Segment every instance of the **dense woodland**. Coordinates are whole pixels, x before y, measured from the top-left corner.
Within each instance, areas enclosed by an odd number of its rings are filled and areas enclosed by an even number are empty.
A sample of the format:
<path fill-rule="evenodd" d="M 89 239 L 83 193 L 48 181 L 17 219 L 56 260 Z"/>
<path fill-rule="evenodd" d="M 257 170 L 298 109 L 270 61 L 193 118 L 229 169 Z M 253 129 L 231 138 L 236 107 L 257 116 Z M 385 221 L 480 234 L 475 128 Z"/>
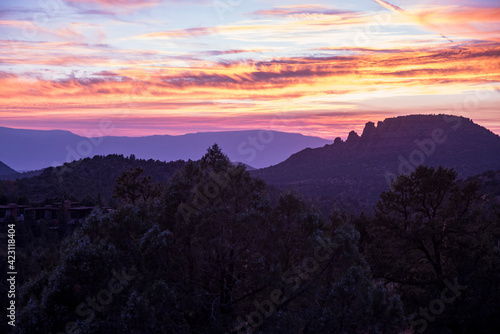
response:
<path fill-rule="evenodd" d="M 412 174 L 398 176 L 390 191 L 382 193 L 373 213 L 347 214 L 337 209 L 326 215 L 297 193 L 290 191 L 277 195 L 262 181 L 251 176 L 242 165 L 233 165 L 215 144 L 200 161 L 182 163 L 167 180 L 156 178 L 146 166 L 132 165 L 115 177 L 113 194 L 117 207 L 111 213 L 96 209 L 81 226 L 51 231 L 45 221 L 39 224 L 17 223 L 18 307 L 16 333 L 370 333 L 500 333 L 500 206 L 490 197 L 482 193 L 487 175 L 459 183 L 455 170 L 420 166 Z M 6 280 L 1 280 L 2 289 L 6 290 Z M 47 173 L 48 190 L 52 181 Z"/>
<path fill-rule="evenodd" d="M 114 154 L 106 156 L 96 156 L 79 160 L 56 167 L 50 167 L 42 170 L 21 174 L 14 180 L 8 179 L 0 181 L 0 204 L 6 204 L 10 202 L 33 203 L 57 201 L 64 199 L 83 202 L 88 205 L 114 206 L 118 203 L 113 199 L 114 181 L 125 171 L 139 167 L 144 170 L 143 176 L 150 177 L 152 182 L 166 183 L 177 170 L 184 166 L 185 162 L 180 160 L 167 163 L 151 159 L 147 160 L 136 159 L 134 155 L 127 157 L 121 155 Z"/>

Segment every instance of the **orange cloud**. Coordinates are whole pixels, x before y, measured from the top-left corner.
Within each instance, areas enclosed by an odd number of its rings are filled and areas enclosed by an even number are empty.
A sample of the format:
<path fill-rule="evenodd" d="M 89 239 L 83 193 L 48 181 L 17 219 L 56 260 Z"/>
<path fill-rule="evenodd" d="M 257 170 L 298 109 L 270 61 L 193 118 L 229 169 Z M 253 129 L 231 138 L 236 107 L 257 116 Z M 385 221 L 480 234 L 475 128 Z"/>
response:
<path fill-rule="evenodd" d="M 195 37 L 214 34 L 218 32 L 218 29 L 210 27 L 208 28 L 200 27 L 202 28 L 195 28 L 176 30 L 169 31 L 159 32 L 144 34 L 134 37 L 134 38 L 139 39 L 157 39 L 174 38 L 178 38 Z"/>
<path fill-rule="evenodd" d="M 78 42 L 40 42 L 36 41 L 0 40 L 0 62 L 5 64 L 18 65 L 27 65 L 74 66 L 88 65 L 91 66 L 123 66 L 146 65 L 155 61 L 159 52 L 148 50 L 127 50 L 115 49 L 106 44 L 93 44 Z"/>
<path fill-rule="evenodd" d="M 154 70 L 134 66 L 134 61 L 123 61 L 124 68 L 106 72 L 83 80 L 73 79 L 54 81 L 45 81 L 41 80 L 14 85 L 16 92 L 7 94 L 10 100 L 24 95 L 37 96 L 43 99 L 69 100 L 76 96 L 88 96 L 92 98 L 113 99 L 119 100 L 121 95 L 126 94 L 138 82 L 142 83 L 137 95 L 149 99 L 188 96 L 190 100 L 231 99 L 259 99 L 263 100 L 285 96 L 304 96 L 315 95 L 322 91 L 335 92 L 339 94 L 347 94 L 374 89 L 386 90 L 390 87 L 396 87 L 404 82 L 407 87 L 421 87 L 442 83 L 455 84 L 500 81 L 500 45 L 495 43 L 483 43 L 448 49 L 425 50 L 394 53 L 390 52 L 362 53 L 344 56 L 280 58 L 267 61 L 199 62 L 198 66 L 182 67 L 166 67 Z M 50 65 L 72 64 L 89 62 L 106 64 L 107 60 L 100 58 L 74 55 L 51 59 L 50 55 L 40 62 Z M 381 85 L 379 89 L 374 85 Z"/>
<path fill-rule="evenodd" d="M 351 14 L 354 12 L 346 11 L 334 10 L 325 5 L 311 4 L 309 5 L 301 5 L 281 6 L 277 7 L 267 10 L 259 10 L 252 13 L 252 15 L 265 16 L 273 16 L 298 17 L 306 15 L 334 15 L 347 14 Z"/>
<path fill-rule="evenodd" d="M 157 119 L 160 124 L 166 124 L 167 120 L 194 122 L 199 118 L 206 118 L 205 125 L 213 127 L 216 121 L 233 119 L 231 127 L 240 121 L 240 126 L 251 123 L 250 119 L 265 120 L 271 115 L 286 113 L 290 118 L 288 130 L 296 129 L 304 134 L 326 134 L 330 125 L 344 113 L 352 115 L 362 110 L 364 101 L 378 97 L 460 95 L 479 84 L 500 82 L 500 43 L 488 42 L 476 42 L 448 48 L 432 49 L 395 50 L 352 48 L 349 55 L 331 56 L 284 57 L 264 61 L 232 61 L 216 62 L 196 60 L 184 67 L 165 66 L 159 67 L 148 66 L 148 61 L 136 61 L 135 57 L 122 59 L 118 67 L 83 77 L 70 76 L 64 79 L 47 79 L 42 75 L 0 72 L 0 83 L 3 88 L 0 94 L 0 116 L 4 122 L 20 122 L 46 118 L 63 122 L 70 119 L 86 120 L 127 115 L 126 119 L 144 122 L 144 126 Z M 70 64 L 75 63 L 110 64 L 112 58 L 91 58 L 73 53 L 55 58 L 38 56 L 37 62 L 48 64 Z M 85 47 L 80 43 L 61 44 L 60 49 Z M 43 43 L 31 47 L 44 49 Z M 403 112 L 412 106 L 407 106 L 399 111 Z M 381 115 L 388 111 L 375 111 Z M 338 51 L 334 48 L 322 51 Z"/>
<path fill-rule="evenodd" d="M 96 4 L 104 6 L 122 6 L 141 7 L 145 7 L 154 5 L 158 4 L 161 0 L 63 0 L 66 2 L 72 4 Z"/>
<path fill-rule="evenodd" d="M 212 56 L 224 55 L 231 54 L 250 53 L 259 53 L 267 51 L 263 49 L 249 49 L 247 50 L 241 49 L 239 50 L 226 50 L 220 51 L 218 50 L 201 52 L 205 55 Z"/>
<path fill-rule="evenodd" d="M 426 28 L 439 34 L 450 41 L 445 35 L 450 36 L 463 37 L 498 41 L 500 38 L 500 8 L 496 7 L 478 7 L 456 6 L 445 6 L 433 5 L 432 7 L 418 8 L 412 11 L 406 11 L 401 8 L 383 0 L 373 0 L 385 8 L 403 15 L 404 20 Z"/>
<path fill-rule="evenodd" d="M 432 30 L 438 30 L 443 32 L 448 35 L 453 35 L 463 37 L 475 38 L 489 40 L 500 40 L 500 8 L 470 7 L 439 7 L 437 8 L 423 10 L 415 13 L 415 18 L 416 22 L 428 27 Z"/>
<path fill-rule="evenodd" d="M 274 39 L 292 38 L 297 39 L 296 33 L 308 33 L 312 36 L 318 33 L 322 33 L 331 31 L 333 27 L 348 26 L 354 26 L 371 22 L 371 18 L 352 12 L 343 12 L 342 16 L 336 15 L 334 10 L 329 14 L 298 14 L 294 14 L 291 19 L 280 20 L 273 22 L 265 21 L 261 23 L 258 21 L 252 24 L 230 25 L 225 25 L 210 27 L 200 27 L 194 28 L 163 31 L 137 35 L 130 38 L 131 39 L 147 40 L 158 39 L 193 38 L 216 35 L 219 36 L 240 38 L 246 34 L 253 36 L 260 35 L 269 36 Z"/>
<path fill-rule="evenodd" d="M 32 24 L 32 22 L 31 21 L 23 20 L 0 20 L 0 26 L 10 27 L 21 28 L 26 27 L 24 26 L 28 24 Z"/>

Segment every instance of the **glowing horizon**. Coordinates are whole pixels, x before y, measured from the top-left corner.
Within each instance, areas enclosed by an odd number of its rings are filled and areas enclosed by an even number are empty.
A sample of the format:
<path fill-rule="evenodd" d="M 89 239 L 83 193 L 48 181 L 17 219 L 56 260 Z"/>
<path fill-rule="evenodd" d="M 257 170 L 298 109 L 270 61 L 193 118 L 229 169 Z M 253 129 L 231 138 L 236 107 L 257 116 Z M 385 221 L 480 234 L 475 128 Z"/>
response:
<path fill-rule="evenodd" d="M 364 0 L 357 3 L 322 1 L 304 5 L 296 1 L 277 1 L 275 6 L 259 1 L 194 0 L 190 1 L 154 0 L 22 0 L 13 5 L 1 4 L 0 29 L 2 33 L 0 56 L 0 126 L 30 129 L 63 129 L 82 135 L 92 132 L 103 121 L 113 123 L 113 136 L 175 135 L 198 132 L 263 129 L 299 133 L 331 139 L 338 136 L 345 138 L 350 130 L 361 131 L 365 123 L 408 114 L 451 114 L 464 116 L 500 135 L 500 7 L 497 1 L 444 1 L 437 5 L 425 0 L 408 3 L 401 1 Z"/>

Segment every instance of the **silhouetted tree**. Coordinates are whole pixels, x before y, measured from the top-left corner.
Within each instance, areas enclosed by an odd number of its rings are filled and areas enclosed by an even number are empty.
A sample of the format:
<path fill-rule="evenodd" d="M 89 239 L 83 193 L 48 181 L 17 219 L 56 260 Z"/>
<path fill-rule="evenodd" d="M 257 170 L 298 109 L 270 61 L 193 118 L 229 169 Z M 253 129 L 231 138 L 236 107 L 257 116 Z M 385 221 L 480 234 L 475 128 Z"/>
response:
<path fill-rule="evenodd" d="M 392 190 L 382 194 L 376 210 L 376 219 L 368 220 L 367 237 L 367 252 L 374 275 L 393 285 L 402 295 L 408 313 L 418 313 L 421 307 L 427 307 L 432 300 L 442 300 L 442 291 L 452 284 L 463 287 L 456 299 L 437 317 L 431 314 L 427 320 L 414 320 L 413 324 L 417 330 L 445 327 L 457 333 L 461 333 L 465 330 L 475 332 L 489 332 L 483 330 L 492 324 L 492 313 L 499 310 L 499 284 L 491 281 L 491 277 L 500 277 L 498 250 L 494 250 L 499 228 L 499 219 L 485 210 L 487 204 L 478 193 L 479 185 L 475 182 L 459 184 L 457 180 L 457 174 L 453 169 L 426 167 L 421 166 L 409 175 L 400 175 L 392 185 Z M 476 319 L 483 319 L 482 324 Z"/>
<path fill-rule="evenodd" d="M 150 197 L 155 197 L 159 195 L 159 190 L 158 185 L 153 184 L 150 176 L 141 178 L 139 178 L 144 171 L 140 166 L 123 173 L 120 177 L 117 178 L 113 198 L 121 198 L 135 206 L 137 200 L 141 199 L 146 202 Z"/>

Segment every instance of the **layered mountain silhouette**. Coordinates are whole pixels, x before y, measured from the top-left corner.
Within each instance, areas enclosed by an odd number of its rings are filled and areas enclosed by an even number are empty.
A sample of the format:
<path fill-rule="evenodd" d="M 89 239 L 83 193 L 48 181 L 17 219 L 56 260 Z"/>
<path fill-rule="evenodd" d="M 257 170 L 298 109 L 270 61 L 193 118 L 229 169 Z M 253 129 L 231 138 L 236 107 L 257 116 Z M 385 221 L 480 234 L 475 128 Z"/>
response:
<path fill-rule="evenodd" d="M 109 136 L 90 138 L 79 136 L 67 131 L 55 130 L 48 131 L 16 129 L 0 127 L 0 160 L 18 171 L 24 171 L 35 170 L 98 155 L 119 154 L 126 156 L 133 154 L 138 158 L 167 161 L 199 159 L 213 143 L 217 143 L 232 161 L 240 162 L 256 168 L 261 168 L 276 164 L 284 160 L 294 153 L 308 147 L 319 147 L 332 142 L 321 138 L 301 135 L 302 134 L 258 130 L 244 131 L 195 133 L 177 136 L 159 135 L 144 137 L 117 137 Z"/>
<path fill-rule="evenodd" d="M 345 141 L 337 137 L 332 144 L 326 144 L 323 139 L 273 131 L 271 140 L 260 131 L 249 131 L 214 133 L 201 133 L 182 136 L 159 136 L 132 138 L 126 137 L 105 137 L 93 148 L 92 155 L 99 155 L 92 159 L 85 159 L 68 165 L 61 180 L 61 170 L 52 168 L 21 174 L 0 162 L 0 178 L 8 179 L 23 178 L 16 183 L 17 195 L 39 200 L 46 196 L 47 189 L 54 189 L 49 197 L 67 193 L 79 199 L 85 197 L 110 196 L 117 176 L 123 171 L 135 166 L 143 166 L 146 175 L 152 175 L 154 180 L 164 181 L 185 163 L 181 161 L 167 164 L 152 160 L 140 161 L 140 157 L 155 157 L 159 160 L 199 159 L 210 145 L 217 142 L 233 161 L 239 161 L 255 166 L 276 162 L 273 166 L 250 172 L 279 189 L 294 189 L 326 206 L 336 203 L 345 207 L 351 203 L 356 209 L 373 206 L 381 192 L 389 189 L 391 180 L 401 173 L 408 173 L 419 165 L 453 167 L 463 179 L 492 170 L 500 171 L 500 137 L 469 119 L 461 117 L 445 115 L 411 115 L 387 119 L 378 123 L 368 122 L 360 136 L 353 130 Z M 7 145 L 2 139 L 1 158 L 9 157 L 24 169 L 36 168 L 46 166 L 60 158 L 64 159 L 68 146 L 77 148 L 83 142 L 91 143 L 93 139 L 77 136 L 67 131 L 37 131 L 0 128 L 0 137 L 11 138 Z M 137 159 L 116 155 L 101 157 L 109 151 L 135 155 Z M 286 158 L 293 147 L 318 146 L 322 147 L 304 149 Z M 14 148 L 23 154 L 14 154 Z"/>
<path fill-rule="evenodd" d="M 333 144 L 314 149 L 306 149 L 294 154 L 282 163 L 252 173 L 268 182 L 281 188 L 292 188 L 302 193 L 318 198 L 325 197 L 345 200 L 354 198 L 367 206 L 373 205 L 381 192 L 389 189 L 391 180 L 401 173 L 408 173 L 419 165 L 451 167 L 455 169 L 461 178 L 472 176 L 488 170 L 500 170 L 500 137 L 469 119 L 461 117 L 445 115 L 411 115 L 385 119 L 376 125 L 372 122 L 367 123 L 361 136 L 352 131 L 345 142 L 338 137 Z"/>

